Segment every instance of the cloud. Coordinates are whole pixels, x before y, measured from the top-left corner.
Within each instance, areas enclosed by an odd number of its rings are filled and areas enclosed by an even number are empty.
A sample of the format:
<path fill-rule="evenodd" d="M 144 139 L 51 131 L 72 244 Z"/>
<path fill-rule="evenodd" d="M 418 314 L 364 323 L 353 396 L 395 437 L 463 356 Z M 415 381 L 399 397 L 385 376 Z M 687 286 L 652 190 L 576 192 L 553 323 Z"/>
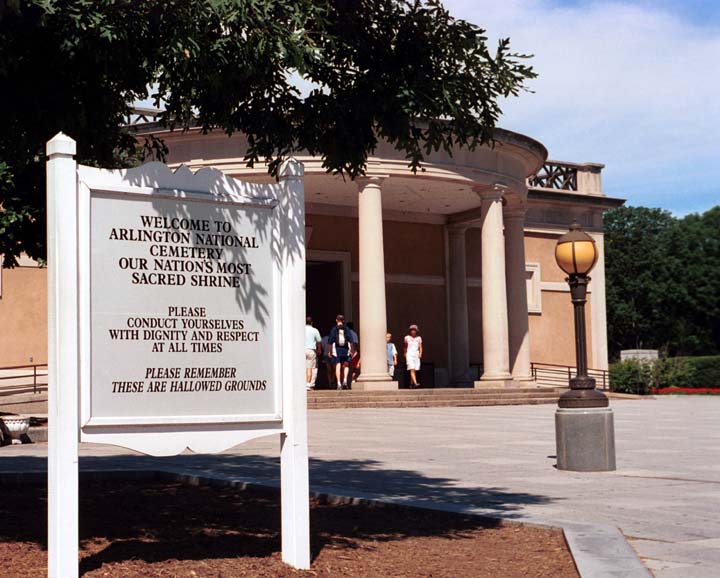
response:
<path fill-rule="evenodd" d="M 609 194 L 628 198 L 631 204 L 662 206 L 679 213 L 706 209 L 720 202 L 720 24 L 686 17 L 665 5 L 652 7 L 646 2 L 600 2 L 561 4 L 547 0 L 507 0 L 503 2 L 478 2 L 474 0 L 444 0 L 451 13 L 486 28 L 492 42 L 508 35 L 515 50 L 534 54 L 533 63 L 540 76 L 530 84 L 534 92 L 506 102 L 502 126 L 540 139 L 549 149 L 551 158 L 582 162 L 605 162 L 604 189 Z"/>

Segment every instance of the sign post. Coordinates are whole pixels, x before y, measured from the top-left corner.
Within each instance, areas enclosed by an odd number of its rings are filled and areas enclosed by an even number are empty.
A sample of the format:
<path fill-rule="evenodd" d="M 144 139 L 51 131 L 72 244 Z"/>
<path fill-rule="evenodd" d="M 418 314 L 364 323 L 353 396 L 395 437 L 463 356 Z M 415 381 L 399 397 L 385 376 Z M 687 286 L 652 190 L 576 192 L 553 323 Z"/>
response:
<path fill-rule="evenodd" d="M 79 432 L 78 411 L 79 346 L 77 314 L 78 303 L 77 220 L 77 179 L 75 159 L 76 143 L 65 135 L 59 134 L 47 144 L 47 212 L 48 232 L 47 236 L 48 278 L 48 419 L 49 425 L 48 448 L 48 575 L 53 578 L 78 577 L 78 436 Z"/>
<path fill-rule="evenodd" d="M 257 437 L 278 434 L 281 442 L 282 538 L 284 561 L 298 568 L 310 567 L 306 398 L 302 378 L 305 260 L 303 166 L 292 158 L 281 165 L 278 184 L 262 185 L 237 181 L 212 168 L 194 173 L 182 166 L 174 172 L 157 162 L 129 170 L 111 171 L 74 164 L 75 142 L 60 133 L 48 143 L 49 382 L 49 578 L 73 578 L 78 573 L 78 441 L 121 445 L 153 456 L 176 455 L 188 448 L 199 453 L 215 453 Z"/>

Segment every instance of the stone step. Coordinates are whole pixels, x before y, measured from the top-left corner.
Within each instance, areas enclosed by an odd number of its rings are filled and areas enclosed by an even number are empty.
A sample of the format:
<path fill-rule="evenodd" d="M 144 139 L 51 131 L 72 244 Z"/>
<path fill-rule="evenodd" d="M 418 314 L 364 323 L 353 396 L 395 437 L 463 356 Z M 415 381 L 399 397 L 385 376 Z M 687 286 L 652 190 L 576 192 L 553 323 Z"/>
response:
<path fill-rule="evenodd" d="M 371 390 L 354 389 L 346 390 L 314 390 L 307 392 L 311 396 L 316 396 L 320 397 L 338 395 L 338 394 L 375 396 L 400 395 L 436 396 L 451 395 L 465 395 L 469 396 L 480 395 L 528 394 L 545 393 L 557 393 L 562 390 L 551 388 L 514 388 L 492 389 L 476 389 L 470 388 L 460 389 L 446 388 L 444 389 L 437 388 L 433 389 L 401 389 L 377 391 Z"/>
<path fill-rule="evenodd" d="M 386 390 L 382 391 L 350 390 L 338 391 L 340 390 L 315 390 L 308 392 L 308 396 L 331 396 L 340 394 L 347 395 L 354 395 L 383 396 L 401 394 L 405 395 L 408 394 L 430 396 L 450 394 L 459 395 L 485 395 L 515 393 L 530 393 L 559 392 L 554 388 L 545 388 L 533 387 L 531 388 L 490 388 L 486 389 L 462 388 L 436 388 L 418 389 Z"/>
<path fill-rule="evenodd" d="M 486 390 L 474 390 L 456 391 L 455 390 L 435 390 L 434 394 L 430 395 L 414 390 L 390 391 L 381 392 L 345 391 L 328 392 L 324 395 L 318 395 L 316 391 L 308 394 L 308 409 L 375 407 L 433 407 L 509 405 L 549 403 L 556 403 L 561 392 L 556 390 L 542 390 L 520 391 L 513 389 L 507 389 L 490 392 Z"/>
<path fill-rule="evenodd" d="M 48 414 L 47 404 L 48 396 L 47 392 L 42 392 L 37 394 L 27 393 L 4 396 L 0 396 L 0 412 L 5 413 L 29 415 L 42 414 Z"/>
<path fill-rule="evenodd" d="M 442 407 L 477 407 L 488 406 L 553 404 L 557 402 L 557 398 L 496 398 L 494 399 L 470 400 L 421 400 L 391 401 L 387 400 L 368 402 L 357 402 L 349 400 L 345 401 L 328 402 L 320 404 L 309 404 L 307 408 L 313 410 L 336 409 L 377 408 L 419 408 Z"/>
<path fill-rule="evenodd" d="M 459 402 L 463 401 L 479 403 L 484 400 L 503 399 L 540 399 L 557 400 L 559 396 L 557 393 L 545 393 L 541 394 L 528 394 L 476 396 L 454 396 L 450 395 L 440 396 L 425 396 L 403 395 L 381 396 L 358 396 L 344 395 L 340 394 L 334 397 L 312 398 L 308 397 L 308 405 L 322 405 L 328 403 L 346 402 L 351 403 L 374 403 L 395 402 L 414 401 L 430 403 L 438 403 L 442 401 L 455 401 Z"/>

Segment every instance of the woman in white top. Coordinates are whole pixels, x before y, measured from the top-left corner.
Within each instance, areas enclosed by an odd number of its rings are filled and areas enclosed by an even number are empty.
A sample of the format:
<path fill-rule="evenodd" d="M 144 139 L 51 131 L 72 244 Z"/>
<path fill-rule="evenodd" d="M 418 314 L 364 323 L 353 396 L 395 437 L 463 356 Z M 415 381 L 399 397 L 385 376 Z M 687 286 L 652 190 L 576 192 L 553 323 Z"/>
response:
<path fill-rule="evenodd" d="M 410 388 L 418 388 L 420 385 L 417 380 L 417 373 L 420 369 L 423 350 L 422 339 L 418 334 L 418 326 L 413 324 L 409 328 L 409 334 L 404 337 L 404 351 L 406 362 L 406 366 L 410 373 L 411 383 Z"/>

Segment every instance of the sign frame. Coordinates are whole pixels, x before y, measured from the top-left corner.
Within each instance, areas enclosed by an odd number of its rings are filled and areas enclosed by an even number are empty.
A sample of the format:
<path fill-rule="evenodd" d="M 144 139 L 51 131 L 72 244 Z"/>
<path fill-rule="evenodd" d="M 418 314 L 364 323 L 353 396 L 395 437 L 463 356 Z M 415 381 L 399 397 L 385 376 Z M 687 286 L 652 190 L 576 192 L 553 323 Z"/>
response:
<path fill-rule="evenodd" d="M 282 409 L 283 399 L 281 387 L 275 387 L 274 412 L 265 415 L 249 414 L 233 414 L 210 416 L 199 415 L 178 417 L 156 416 L 113 418 L 93 417 L 91 410 L 92 390 L 91 386 L 92 372 L 91 344 L 92 338 L 91 300 L 92 269 L 90 236 L 92 223 L 91 204 L 93 197 L 114 198 L 119 200 L 158 201 L 174 201 L 178 203 L 210 203 L 229 209 L 268 211 L 271 253 L 275 253 L 280 247 L 282 221 L 286 216 L 280 212 L 278 198 L 282 185 L 252 185 L 229 178 L 216 169 L 203 169 L 194 174 L 183 165 L 173 173 L 162 163 L 150 163 L 131 171 L 108 171 L 80 165 L 78 169 L 79 288 L 80 356 L 81 375 L 80 380 L 81 442 L 109 443 L 128 447 L 154 455 L 178 453 L 177 445 L 185 443 L 182 431 L 171 437 L 177 438 L 177 444 L 168 445 L 170 437 L 160 426 L 228 424 L 228 440 L 232 439 L 237 425 L 252 422 L 263 422 L 267 424 L 266 432 L 257 432 L 256 437 L 273 433 L 275 422 L 282 422 Z M 278 255 L 273 256 L 270 298 L 274 300 L 273 334 L 282 335 L 287 329 L 280 300 L 284 278 Z M 281 343 L 275 339 L 272 358 L 275 365 L 273 371 L 278 383 L 282 383 L 282 358 Z M 138 435 L 126 435 L 131 426 L 150 426 L 160 435 L 144 440 Z M 196 445 L 196 440 L 188 440 L 187 447 L 199 452 L 206 451 Z M 153 174 L 156 187 L 148 185 L 146 175 Z M 160 438 L 166 447 L 161 449 L 156 443 Z M 152 441 L 153 447 L 148 447 L 147 441 Z M 140 185 L 128 186 L 129 181 Z"/>
<path fill-rule="evenodd" d="M 153 456 L 177 455 L 186 449 L 199 453 L 217 453 L 252 439 L 275 434 L 280 436 L 282 522 L 282 560 L 298 568 L 310 568 L 307 428 L 307 405 L 304 381 L 305 258 L 303 164 L 291 158 L 281 165 L 277 184 L 261 184 L 239 181 L 215 169 L 202 169 L 195 174 L 183 165 L 174 172 L 161 163 L 151 163 L 129 170 L 108 170 L 76 165 L 74 158 L 77 143 L 61 132 L 47 143 L 48 263 L 48 370 L 49 377 L 48 506 L 48 578 L 74 578 L 78 576 L 78 444 L 83 441 L 123 446 Z M 186 203 L 211 203 L 220 207 L 269 212 L 272 262 L 273 340 L 274 409 L 270 414 L 169 416 L 146 416 L 140 419 L 97 419 L 91 414 L 91 269 L 90 236 L 92 224 L 91 201 L 93 194 L 120 199 L 160 199 Z"/>

